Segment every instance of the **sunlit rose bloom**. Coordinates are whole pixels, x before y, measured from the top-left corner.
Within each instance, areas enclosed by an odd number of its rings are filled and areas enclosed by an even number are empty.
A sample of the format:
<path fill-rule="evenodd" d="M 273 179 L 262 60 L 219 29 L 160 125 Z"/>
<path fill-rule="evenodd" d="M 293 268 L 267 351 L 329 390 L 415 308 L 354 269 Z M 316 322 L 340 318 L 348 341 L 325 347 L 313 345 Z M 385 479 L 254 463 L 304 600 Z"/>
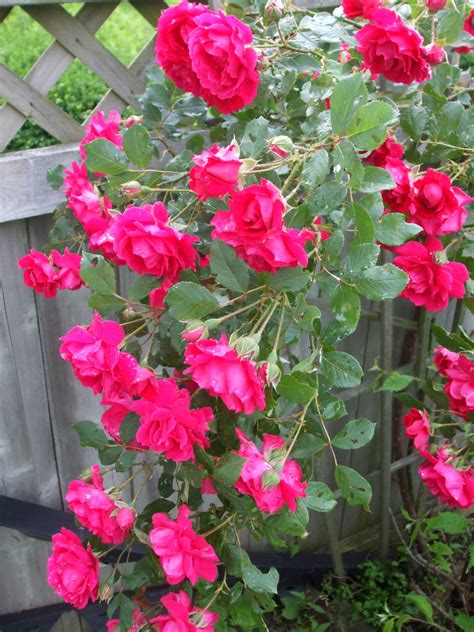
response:
<path fill-rule="evenodd" d="M 474 504 L 474 467 L 462 468 L 457 467 L 457 459 L 450 457 L 445 447 L 440 447 L 435 455 L 425 451 L 421 451 L 420 454 L 425 459 L 418 471 L 421 478 L 432 494 L 440 498 L 443 504 L 461 509 L 470 509 Z"/>

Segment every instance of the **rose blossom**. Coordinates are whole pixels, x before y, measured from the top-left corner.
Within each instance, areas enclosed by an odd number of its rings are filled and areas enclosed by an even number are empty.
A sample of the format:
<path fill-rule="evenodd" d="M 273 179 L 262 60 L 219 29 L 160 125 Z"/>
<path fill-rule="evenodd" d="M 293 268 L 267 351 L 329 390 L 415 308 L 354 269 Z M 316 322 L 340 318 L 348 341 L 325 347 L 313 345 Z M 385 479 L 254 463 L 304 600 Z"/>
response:
<path fill-rule="evenodd" d="M 215 227 L 211 237 L 216 237 L 235 248 L 237 255 L 257 271 L 276 272 L 279 268 L 288 267 L 307 266 L 308 257 L 304 249 L 304 244 L 314 236 L 310 231 L 291 229 L 284 226 L 283 215 L 285 208 L 285 202 L 279 189 L 268 180 L 262 179 L 260 183 L 231 193 L 228 211 L 218 210 L 210 224 Z"/>
<path fill-rule="evenodd" d="M 214 632 L 215 629 L 214 624 L 220 619 L 218 614 L 207 610 L 192 606 L 191 600 L 188 594 L 182 590 L 177 593 L 169 593 L 161 598 L 161 602 L 168 612 L 168 615 L 161 615 L 151 620 L 151 623 L 157 624 L 159 632 Z"/>
<path fill-rule="evenodd" d="M 237 454 L 246 459 L 239 478 L 235 484 L 237 490 L 252 497 L 261 511 L 276 513 L 286 504 L 293 513 L 296 509 L 296 498 L 307 496 L 305 490 L 307 483 L 301 481 L 302 473 L 300 466 L 296 461 L 285 459 L 284 447 L 285 443 L 284 438 L 274 435 L 264 435 L 262 452 L 253 444 L 240 429 L 236 429 L 236 434 L 242 444 Z"/>
<path fill-rule="evenodd" d="M 98 465 L 92 465 L 91 470 L 92 484 L 79 480 L 74 480 L 70 482 L 65 498 L 69 508 L 75 515 L 80 524 L 86 528 L 93 534 L 99 537 L 103 543 L 119 544 L 129 537 L 131 527 L 134 521 L 134 512 L 129 508 L 119 507 L 104 490 L 103 481 Z"/>
<path fill-rule="evenodd" d="M 140 415 L 140 426 L 137 432 L 136 438 L 138 442 L 147 448 L 159 452 L 165 452 L 166 458 L 178 462 L 194 460 L 194 446 L 198 445 L 202 448 L 210 447 L 206 435 L 209 428 L 209 424 L 213 419 L 212 409 L 208 407 L 193 409 L 189 408 L 191 403 L 189 392 L 185 389 L 179 389 L 176 383 L 173 379 L 155 381 L 156 392 L 151 400 L 140 399 L 134 403 L 133 410 Z"/>
<path fill-rule="evenodd" d="M 58 282 L 60 289 L 78 290 L 84 284 L 80 276 L 81 256 L 78 254 L 72 253 L 71 254 L 67 246 L 62 254 L 55 250 L 51 250 L 51 256 L 54 264 L 58 269 Z"/>
<path fill-rule="evenodd" d="M 81 609 L 86 606 L 89 600 L 97 601 L 99 580 L 98 575 L 98 559 L 94 556 L 90 544 L 84 547 L 79 537 L 68 529 L 62 528 L 60 532 L 52 536 L 52 553 L 48 560 L 48 583 L 66 602 L 71 604 L 76 608 Z"/>
<path fill-rule="evenodd" d="M 388 158 L 402 160 L 404 153 L 403 146 L 397 142 L 391 134 L 389 134 L 383 144 L 371 152 L 367 157 L 363 159 L 364 162 L 383 169 Z"/>
<path fill-rule="evenodd" d="M 426 52 L 421 35 L 416 31 L 407 27 L 396 12 L 381 8 L 371 12 L 370 22 L 354 35 L 359 43 L 357 50 L 363 55 L 363 68 L 369 69 L 375 79 L 381 74 L 391 81 L 408 85 L 415 82 L 423 82 L 431 78 L 431 68 L 426 59 Z"/>
<path fill-rule="evenodd" d="M 435 350 L 435 364 L 439 372 L 447 378 L 447 382 L 444 388 L 444 392 L 448 395 L 451 410 L 465 419 L 474 409 L 474 362 L 463 354 L 452 352 L 447 349 L 441 347 Z"/>
<path fill-rule="evenodd" d="M 132 625 L 127 632 L 140 632 L 147 624 L 147 620 L 142 611 L 138 607 L 133 614 L 133 621 Z M 106 632 L 119 632 L 120 626 L 120 619 L 109 620 L 106 624 Z"/>
<path fill-rule="evenodd" d="M 183 373 L 189 375 L 198 386 L 206 390 L 214 397 L 220 397 L 229 410 L 251 414 L 257 409 L 264 410 L 265 406 L 264 386 L 261 379 L 258 375 L 256 366 L 254 362 L 238 355 L 237 351 L 229 346 L 227 336 L 223 333 L 220 339 L 205 339 L 188 345 L 184 353 L 185 361 L 190 366 Z"/>
<path fill-rule="evenodd" d="M 169 219 L 167 209 L 159 202 L 152 204 L 146 204 L 142 207 L 129 206 L 121 215 L 115 216 L 110 231 L 113 241 L 113 247 L 117 256 L 126 263 L 130 269 L 140 274 L 156 275 L 158 277 L 167 277 L 174 281 L 178 276 L 180 271 L 187 268 L 196 269 L 196 252 L 192 244 L 199 239 L 179 231 L 167 225 Z"/>
<path fill-rule="evenodd" d="M 165 513 L 155 513 L 152 517 L 153 528 L 150 533 L 150 542 L 152 550 L 159 557 L 167 581 L 172 585 L 178 584 L 187 578 L 194 586 L 201 577 L 209 582 L 214 582 L 217 576 L 217 564 L 219 560 L 213 548 L 203 537 L 196 534 L 192 527 L 192 522 L 188 519 L 191 512 L 187 505 L 181 504 L 178 510 L 178 516 L 176 520 L 172 520 Z"/>
<path fill-rule="evenodd" d="M 419 475 L 432 494 L 439 497 L 442 503 L 451 507 L 456 507 L 462 509 L 468 509 L 474 505 L 474 468 L 460 469 L 456 468 L 456 459 L 449 456 L 445 447 L 440 447 L 435 455 L 425 451 L 421 451 L 420 454 L 425 460 L 418 470 Z"/>
<path fill-rule="evenodd" d="M 238 183 L 239 171 L 240 167 L 243 163 L 239 160 L 233 144 L 227 147 L 220 147 L 216 144 L 209 150 L 204 151 L 199 155 L 192 156 L 195 166 L 190 172 L 190 189 L 196 193 L 199 199 L 204 201 L 210 198 L 223 196 L 234 190 Z"/>
<path fill-rule="evenodd" d="M 79 165 L 77 162 L 72 162 L 70 169 L 65 169 L 64 174 L 64 192 L 67 198 L 67 207 L 72 210 L 76 218 L 81 224 L 88 235 L 104 230 L 108 227 L 110 220 L 110 215 L 108 212 L 111 207 L 111 202 L 106 197 L 100 198 L 95 191 L 93 184 L 89 181 L 87 169 L 84 164 Z"/>
<path fill-rule="evenodd" d="M 44 294 L 45 297 L 50 298 L 56 296 L 59 280 L 57 271 L 46 254 L 33 249 L 31 249 L 29 253 L 18 260 L 18 264 L 19 268 L 24 270 L 24 284 L 34 289 L 36 292 Z"/>
<path fill-rule="evenodd" d="M 372 12 L 376 9 L 380 7 L 380 0 L 342 0 L 342 8 L 345 16 L 352 19 L 362 17 L 368 19 L 370 18 Z"/>
<path fill-rule="evenodd" d="M 432 65 L 437 65 L 443 62 L 446 57 L 446 51 L 441 47 L 434 44 L 427 49 L 426 60 Z"/>
<path fill-rule="evenodd" d="M 103 138 L 109 141 L 121 149 L 123 148 L 122 137 L 120 133 L 121 117 L 119 112 L 115 110 L 111 110 L 109 115 L 106 119 L 104 111 L 98 110 L 92 116 L 86 127 L 86 135 L 80 143 L 80 154 L 83 161 L 86 157 L 86 151 L 84 146 L 88 143 L 99 138 Z"/>
<path fill-rule="evenodd" d="M 444 9 L 447 3 L 447 0 L 427 0 L 426 3 L 427 8 L 433 11 L 436 11 Z"/>
<path fill-rule="evenodd" d="M 411 170 L 406 163 L 401 160 L 395 158 L 387 157 L 383 168 L 390 173 L 396 185 L 393 189 L 382 191 L 382 197 L 385 204 L 394 212 L 403 213 L 407 213 L 411 207 L 413 195 L 413 188 Z"/>
<path fill-rule="evenodd" d="M 465 21 L 464 24 L 464 31 L 470 34 L 470 35 L 474 36 L 474 9 L 472 9 Z"/>
<path fill-rule="evenodd" d="M 415 241 L 411 241 L 395 249 L 396 256 L 392 262 L 409 275 L 409 283 L 399 296 L 408 299 L 417 306 L 424 306 L 427 310 L 432 312 L 441 310 L 446 308 L 450 298 L 462 298 L 465 293 L 465 284 L 469 277 L 468 270 L 462 263 L 450 262 L 443 264 L 439 263 L 435 260 L 434 253 L 443 250 L 442 242 L 433 237 L 429 237 L 424 244 Z"/>
<path fill-rule="evenodd" d="M 468 213 L 464 206 L 473 200 L 458 187 L 453 186 L 449 176 L 429 168 L 414 184 L 414 194 L 413 205 L 410 211 L 411 220 L 423 227 L 427 235 L 445 235 L 460 230 L 466 220 Z"/>
<path fill-rule="evenodd" d="M 460 354 L 455 352 L 451 351 L 444 347 L 440 347 L 435 349 L 434 362 L 436 367 L 441 374 L 445 376 L 447 375 L 447 371 L 455 364 L 459 361 Z"/>
<path fill-rule="evenodd" d="M 228 16 L 220 11 L 214 12 L 206 11 L 195 18 L 196 28 L 189 33 L 188 45 L 192 68 L 196 75 L 202 90 L 201 95 L 210 106 L 215 106 L 222 114 L 228 114 L 241 109 L 253 101 L 256 97 L 259 80 L 259 76 L 256 69 L 257 53 L 250 45 L 254 38 L 249 27 L 234 16 Z"/>
<path fill-rule="evenodd" d="M 425 449 L 427 445 L 431 431 L 430 422 L 427 412 L 424 410 L 419 410 L 415 408 L 411 408 L 409 413 L 404 416 L 403 423 L 405 426 L 405 433 L 407 437 L 411 439 L 414 443 L 415 448 L 420 449 Z"/>

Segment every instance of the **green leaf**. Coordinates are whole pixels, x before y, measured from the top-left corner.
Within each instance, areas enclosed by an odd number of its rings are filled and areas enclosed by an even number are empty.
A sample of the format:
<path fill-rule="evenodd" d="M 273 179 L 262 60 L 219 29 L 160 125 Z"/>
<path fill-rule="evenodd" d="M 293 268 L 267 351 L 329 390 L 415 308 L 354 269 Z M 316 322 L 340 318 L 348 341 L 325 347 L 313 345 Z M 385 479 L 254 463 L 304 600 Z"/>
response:
<path fill-rule="evenodd" d="M 233 486 L 238 479 L 242 470 L 245 461 L 246 460 L 236 454 L 228 451 L 219 461 L 214 471 L 213 476 L 218 483 L 227 486 Z"/>
<path fill-rule="evenodd" d="M 258 118 L 254 119 L 249 123 L 247 125 L 240 145 L 243 155 L 252 156 L 252 158 L 257 159 L 267 146 L 267 140 L 270 136 L 269 129 L 269 124 L 267 120 L 261 116 Z"/>
<path fill-rule="evenodd" d="M 306 489 L 306 496 L 303 500 L 303 502 L 308 508 L 318 512 L 329 512 L 338 504 L 331 489 L 323 482 L 308 482 Z"/>
<path fill-rule="evenodd" d="M 406 215 L 399 213 L 394 213 L 390 212 L 382 216 L 380 220 L 376 225 L 376 237 L 378 241 L 384 244 L 393 246 L 402 244 L 409 239 L 421 232 L 422 228 L 416 224 L 406 222 Z"/>
<path fill-rule="evenodd" d="M 119 297 L 111 295 L 94 294 L 89 297 L 88 304 L 91 309 L 96 310 L 104 317 L 108 317 L 116 315 L 126 308 L 126 304 L 124 300 Z"/>
<path fill-rule="evenodd" d="M 169 307 L 171 316 L 177 320 L 187 321 L 188 320 L 201 318 L 209 314 L 219 308 L 219 303 L 216 297 L 206 288 L 195 283 L 189 282 L 181 282 L 172 286 L 166 295 L 165 302 Z"/>
<path fill-rule="evenodd" d="M 335 167 L 338 165 L 348 173 L 350 177 L 348 185 L 352 188 L 359 189 L 359 188 L 364 176 L 364 169 L 358 153 L 355 149 L 354 145 L 349 141 L 343 141 L 335 147 L 333 158 Z M 339 178 L 342 178 L 342 172 L 340 172 Z"/>
<path fill-rule="evenodd" d="M 466 568 L 466 572 L 469 572 L 473 567 L 474 569 L 474 542 L 471 542 L 468 548 L 468 563 Z"/>
<path fill-rule="evenodd" d="M 319 437 L 311 434 L 306 433 L 299 436 L 291 453 L 291 457 L 299 459 L 313 457 L 316 453 L 321 451 L 326 445 L 325 441 Z"/>
<path fill-rule="evenodd" d="M 118 460 L 122 453 L 122 448 L 119 446 L 104 446 L 98 448 L 98 454 L 101 464 L 106 465 L 110 465 L 114 463 Z"/>
<path fill-rule="evenodd" d="M 438 23 L 437 36 L 438 39 L 444 39 L 447 44 L 451 44 L 457 40 L 463 32 L 464 18 L 462 11 L 447 10 L 442 12 L 442 16 Z"/>
<path fill-rule="evenodd" d="M 428 599 L 423 595 L 411 592 L 407 594 L 407 598 L 413 603 L 422 614 L 426 620 L 432 622 L 433 620 L 433 610 L 431 605 Z"/>
<path fill-rule="evenodd" d="M 290 401 L 294 403 L 304 404 L 308 403 L 317 392 L 315 385 L 311 383 L 310 374 L 296 371 L 293 373 L 283 375 L 278 385 L 277 392 Z"/>
<path fill-rule="evenodd" d="M 249 283 L 249 269 L 245 262 L 236 256 L 234 249 L 220 240 L 215 239 L 210 251 L 210 265 L 212 273 L 217 276 L 217 281 L 224 287 L 232 291 L 241 293 L 247 290 Z"/>
<path fill-rule="evenodd" d="M 375 225 L 372 219 L 366 210 L 361 205 L 354 203 L 347 206 L 346 213 L 353 218 L 356 230 L 356 235 L 351 243 L 351 247 L 357 244 L 372 244 L 375 238 Z"/>
<path fill-rule="evenodd" d="M 347 388 L 354 387 L 360 384 L 363 375 L 363 371 L 358 361 L 352 356 L 344 352 L 336 351 L 332 351 L 327 353 L 324 353 L 321 366 L 321 374 L 324 379 L 329 385 L 341 388 Z"/>
<path fill-rule="evenodd" d="M 151 291 L 155 289 L 161 285 L 161 280 L 155 276 L 147 275 L 140 275 L 134 282 L 131 286 L 128 292 L 128 296 L 129 300 L 134 301 L 141 301 L 143 298 L 148 296 Z M 131 128 L 132 130 L 134 126 Z"/>
<path fill-rule="evenodd" d="M 432 330 L 437 342 L 448 349 L 455 352 L 461 352 L 466 350 L 470 351 L 474 351 L 474 342 L 464 331 L 460 326 L 459 333 L 451 334 L 447 332 L 444 328 L 439 325 L 433 325 Z"/>
<path fill-rule="evenodd" d="M 355 117 L 351 124 L 348 135 L 359 150 L 369 151 L 377 148 L 383 143 L 387 135 L 387 127 L 395 121 L 397 114 L 393 107 L 386 102 L 382 101 L 371 101 L 357 110 Z"/>
<path fill-rule="evenodd" d="M 73 428 L 78 435 L 81 447 L 88 447 L 97 448 L 109 445 L 109 440 L 103 429 L 93 422 L 88 420 L 81 420 L 83 421 L 78 421 L 73 424 Z"/>
<path fill-rule="evenodd" d="M 359 191 L 366 193 L 376 193 L 380 191 L 390 190 L 395 187 L 395 183 L 391 174 L 386 170 L 378 167 L 367 165 L 364 168 L 364 175 L 363 180 L 359 187 Z"/>
<path fill-rule="evenodd" d="M 341 492 L 341 494 L 351 506 L 361 505 L 368 506 L 372 497 L 372 492 L 371 487 L 367 480 L 360 475 L 357 471 L 349 467 L 341 465 L 337 465 L 335 469 L 335 474 L 336 482 Z"/>
<path fill-rule="evenodd" d="M 137 432 L 140 426 L 139 417 L 136 413 L 132 412 L 126 415 L 120 427 L 119 433 L 121 441 L 126 445 L 130 443 L 135 440 Z"/>
<path fill-rule="evenodd" d="M 267 573 L 263 572 L 254 565 L 252 563 L 247 553 L 241 552 L 245 554 L 242 555 L 241 567 L 242 577 L 248 588 L 256 592 L 278 594 L 278 589 L 279 575 L 277 570 L 273 567 L 269 569 Z"/>
<path fill-rule="evenodd" d="M 331 308 L 338 322 L 347 330 L 354 331 L 359 321 L 361 308 L 359 295 L 349 286 L 340 284 L 331 296 Z"/>
<path fill-rule="evenodd" d="M 340 135 L 346 134 L 355 115 L 358 105 L 363 104 L 367 101 L 367 91 L 362 74 L 356 74 L 352 76 L 338 81 L 333 91 L 331 98 L 331 107 L 330 112 L 332 129 L 335 134 Z"/>
<path fill-rule="evenodd" d="M 454 535 L 464 533 L 469 529 L 469 521 L 467 516 L 454 512 L 447 512 L 441 512 L 426 521 L 426 525 L 428 529 L 441 531 L 447 534 Z"/>
<path fill-rule="evenodd" d="M 455 617 L 455 622 L 460 628 L 464 632 L 474 632 L 474 616 L 470 616 L 463 613 L 458 613 Z"/>
<path fill-rule="evenodd" d="M 275 273 L 270 275 L 267 283 L 271 287 L 277 290 L 284 291 L 294 291 L 294 292 L 306 289 L 310 278 L 310 273 L 300 267 L 292 268 L 287 267 L 279 270 Z"/>
<path fill-rule="evenodd" d="M 138 124 L 134 124 L 128 129 L 126 131 L 123 136 L 123 144 L 126 155 L 131 162 L 142 169 L 147 169 L 153 155 L 153 148 L 151 145 L 146 129 L 142 126 Z"/>
<path fill-rule="evenodd" d="M 301 180 L 306 187 L 311 190 L 323 182 L 326 175 L 327 175 L 329 168 L 329 155 L 325 149 L 321 149 L 314 154 L 306 163 L 301 174 Z"/>
<path fill-rule="evenodd" d="M 107 608 L 107 615 L 110 620 L 117 609 L 119 610 L 120 628 L 119 632 L 126 631 L 132 626 L 133 618 L 133 614 L 136 608 L 133 602 L 123 593 L 118 593 L 113 598 Z"/>
<path fill-rule="evenodd" d="M 382 266 L 373 267 L 363 272 L 361 276 L 356 279 L 356 287 L 357 291 L 368 299 L 378 301 L 396 298 L 404 289 L 408 281 L 408 276 L 400 269 L 392 264 L 387 263 Z"/>
<path fill-rule="evenodd" d="M 97 173 L 103 173 L 109 175 L 118 175 L 128 171 L 128 165 L 126 156 L 122 153 L 118 147 L 111 142 L 103 138 L 99 138 L 88 143 L 84 146 L 86 153 L 86 158 L 85 163 L 88 170 Z"/>
<path fill-rule="evenodd" d="M 85 284 L 94 292 L 103 295 L 113 295 L 115 292 L 115 275 L 113 267 L 101 256 L 84 252 L 81 261 L 80 275 Z M 95 265 L 92 264 L 95 259 Z"/>
<path fill-rule="evenodd" d="M 362 447 L 371 441 L 373 437 L 376 425 L 376 424 L 365 418 L 360 418 L 348 422 L 342 430 L 338 432 L 332 440 L 332 444 L 336 447 L 342 449 L 356 449 Z"/>
<path fill-rule="evenodd" d="M 359 244 L 351 242 L 348 255 L 344 267 L 345 273 L 352 277 L 355 275 L 359 275 L 363 270 L 372 266 L 377 262 L 380 251 L 380 246 L 373 244 Z"/>
<path fill-rule="evenodd" d="M 420 140 L 428 122 L 428 115 L 424 107 L 411 105 L 408 108 L 404 109 L 400 117 L 400 125 L 403 131 L 410 137 L 416 140 Z"/>
<path fill-rule="evenodd" d="M 64 166 L 60 164 L 55 167 L 47 170 L 47 181 L 49 186 L 55 190 L 57 190 L 63 185 L 64 179 Z"/>
<path fill-rule="evenodd" d="M 388 376 L 383 382 L 381 386 L 376 389 L 376 391 L 385 391 L 396 392 L 401 391 L 408 387 L 410 383 L 414 380 L 414 377 L 409 375 L 405 375 L 395 372 L 391 372 Z"/>

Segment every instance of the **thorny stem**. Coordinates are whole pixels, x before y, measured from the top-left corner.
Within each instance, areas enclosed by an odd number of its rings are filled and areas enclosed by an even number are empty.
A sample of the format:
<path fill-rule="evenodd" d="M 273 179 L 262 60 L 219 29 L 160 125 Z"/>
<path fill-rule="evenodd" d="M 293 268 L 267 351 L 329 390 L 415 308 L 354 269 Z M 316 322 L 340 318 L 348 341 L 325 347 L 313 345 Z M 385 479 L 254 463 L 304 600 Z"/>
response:
<path fill-rule="evenodd" d="M 234 520 L 236 516 L 236 513 L 232 513 L 222 522 L 218 525 L 212 529 L 202 534 L 202 537 L 205 538 L 210 536 L 219 531 L 226 525 L 230 522 Z"/>
<path fill-rule="evenodd" d="M 283 322 L 286 309 L 285 307 L 282 307 L 279 323 L 273 347 L 273 352 L 276 352 L 278 347 L 280 337 L 282 329 Z"/>

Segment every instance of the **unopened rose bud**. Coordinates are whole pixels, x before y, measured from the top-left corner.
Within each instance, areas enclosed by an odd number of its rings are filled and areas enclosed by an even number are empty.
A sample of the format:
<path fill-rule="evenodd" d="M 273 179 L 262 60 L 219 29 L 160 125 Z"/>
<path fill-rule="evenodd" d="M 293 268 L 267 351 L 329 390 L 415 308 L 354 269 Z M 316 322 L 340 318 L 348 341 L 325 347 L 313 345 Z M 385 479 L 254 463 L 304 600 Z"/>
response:
<path fill-rule="evenodd" d="M 260 367 L 259 372 L 265 383 L 269 386 L 276 388 L 280 382 L 281 376 L 281 371 L 277 364 L 272 362 L 268 362 Z"/>
<path fill-rule="evenodd" d="M 444 49 L 434 44 L 428 48 L 426 52 L 426 59 L 430 65 L 434 65 L 441 64 L 444 60 L 446 55 Z"/>
<path fill-rule="evenodd" d="M 104 601 L 109 602 L 112 597 L 114 593 L 113 588 L 110 584 L 106 583 L 99 585 L 98 595 L 100 601 Z"/>
<path fill-rule="evenodd" d="M 139 196 L 142 190 L 141 184 L 136 181 L 131 181 L 125 183 L 121 185 L 121 189 L 122 193 L 132 198 Z"/>
<path fill-rule="evenodd" d="M 181 335 L 183 339 L 189 342 L 195 342 L 208 336 L 208 331 L 205 324 L 200 321 L 193 321 L 188 324 L 186 328 Z"/>
<path fill-rule="evenodd" d="M 272 20 L 279 19 L 284 15 L 285 11 L 285 4 L 283 0 L 268 0 L 265 6 L 264 11 L 264 16 Z"/>
<path fill-rule="evenodd" d="M 136 309 L 132 307 L 126 307 L 122 312 L 122 316 L 126 321 L 135 319 L 138 315 L 138 313 Z"/>
<path fill-rule="evenodd" d="M 143 120 L 143 116 L 132 115 L 125 120 L 124 124 L 126 128 L 130 128 L 131 127 L 135 124 L 141 124 Z"/>
<path fill-rule="evenodd" d="M 275 154 L 279 157 L 285 157 L 291 154 L 294 150 L 294 144 L 292 140 L 287 136 L 278 136 L 270 139 L 270 151 Z"/>
<path fill-rule="evenodd" d="M 447 0 L 427 0 L 426 4 L 427 8 L 433 11 L 438 11 L 444 9 L 447 4 Z"/>
<path fill-rule="evenodd" d="M 120 528 L 124 530 L 131 529 L 135 521 L 136 515 L 134 511 L 129 507 L 120 508 L 117 512 L 116 517 L 117 523 Z"/>
<path fill-rule="evenodd" d="M 281 481 L 280 477 L 276 471 L 271 470 L 265 472 L 262 476 L 262 486 L 264 490 L 269 490 L 277 486 Z"/>
<path fill-rule="evenodd" d="M 208 331 L 214 328 L 220 324 L 222 320 L 221 318 L 215 318 L 211 319 L 207 319 L 204 323 Z"/>
<path fill-rule="evenodd" d="M 235 347 L 239 356 L 247 358 L 251 358 L 258 355 L 259 351 L 259 345 L 257 340 L 255 336 L 245 336 L 237 339 Z"/>

